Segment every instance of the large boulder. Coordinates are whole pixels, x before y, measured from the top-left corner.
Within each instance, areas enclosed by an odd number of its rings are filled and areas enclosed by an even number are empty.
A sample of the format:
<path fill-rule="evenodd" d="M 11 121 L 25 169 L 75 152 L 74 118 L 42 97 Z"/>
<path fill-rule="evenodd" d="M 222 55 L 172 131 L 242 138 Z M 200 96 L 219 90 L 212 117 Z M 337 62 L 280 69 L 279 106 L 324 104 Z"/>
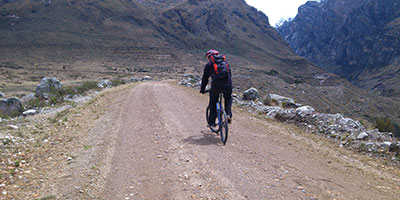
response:
<path fill-rule="evenodd" d="M 264 100 L 264 104 L 270 106 L 279 106 L 283 108 L 297 108 L 298 106 L 292 98 L 290 98 L 282 96 L 275 94 L 268 94 L 265 98 Z"/>
<path fill-rule="evenodd" d="M 243 100 L 256 100 L 258 96 L 258 90 L 255 88 L 251 88 L 247 90 L 243 93 Z"/>
<path fill-rule="evenodd" d="M 23 107 L 22 103 L 18 98 L 14 97 L 7 99 L 1 99 L 0 102 L 0 116 L 5 116 L 12 117 L 20 115 L 23 111 Z"/>
<path fill-rule="evenodd" d="M 37 87 L 35 92 L 35 96 L 42 99 L 48 99 L 50 95 L 54 95 L 55 94 L 61 90 L 63 85 L 62 84 L 56 77 L 47 77 L 43 78 Z"/>
<path fill-rule="evenodd" d="M 112 86 L 112 82 L 109 80 L 101 80 L 97 85 L 98 87 L 103 89 L 106 88 L 111 88 Z"/>

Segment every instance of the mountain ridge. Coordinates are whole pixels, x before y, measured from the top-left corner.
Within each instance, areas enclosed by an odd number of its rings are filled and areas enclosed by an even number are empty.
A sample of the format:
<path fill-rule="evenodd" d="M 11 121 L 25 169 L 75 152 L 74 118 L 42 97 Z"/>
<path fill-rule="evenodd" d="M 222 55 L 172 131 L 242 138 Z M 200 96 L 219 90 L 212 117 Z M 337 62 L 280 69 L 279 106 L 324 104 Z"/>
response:
<path fill-rule="evenodd" d="M 399 97 L 400 93 L 400 88 L 397 86 L 400 82 L 400 76 L 398 72 L 391 76 L 385 76 L 385 74 L 392 74 L 390 65 L 400 66 L 399 58 L 400 56 L 400 42 L 397 36 L 400 32 L 399 26 L 400 22 L 400 3 L 394 0 L 386 0 L 382 1 L 372 0 L 344 1 L 345 0 L 327 0 L 320 3 L 316 2 L 309 2 L 299 8 L 299 14 L 291 21 L 285 23 L 277 29 L 280 33 L 289 43 L 291 47 L 295 52 L 329 71 L 336 73 L 345 77 L 358 86 L 372 91 L 377 94 L 394 97 Z M 376 72 L 383 75 L 379 77 L 375 76 Z"/>
<path fill-rule="evenodd" d="M 85 1 L 68 0 L 60 1 L 42 1 L 14 0 L 0 5 L 0 29 L 1 39 L 0 60 L 3 82 L 38 81 L 44 76 L 56 76 L 63 80 L 117 77 L 122 78 L 146 73 L 155 76 L 175 77 L 188 73 L 201 74 L 205 63 L 204 52 L 215 48 L 226 54 L 233 69 L 236 90 L 244 90 L 250 87 L 257 87 L 262 95 L 269 93 L 277 93 L 292 97 L 302 103 L 311 105 L 318 110 L 330 113 L 339 112 L 358 119 L 368 118 L 371 122 L 385 110 L 393 119 L 397 119 L 398 102 L 382 97 L 376 97 L 353 86 L 349 82 L 310 63 L 301 57 L 294 54 L 287 44 L 269 24 L 267 15 L 247 5 L 244 0 L 229 0 L 147 1 L 125 1 L 121 0 Z"/>

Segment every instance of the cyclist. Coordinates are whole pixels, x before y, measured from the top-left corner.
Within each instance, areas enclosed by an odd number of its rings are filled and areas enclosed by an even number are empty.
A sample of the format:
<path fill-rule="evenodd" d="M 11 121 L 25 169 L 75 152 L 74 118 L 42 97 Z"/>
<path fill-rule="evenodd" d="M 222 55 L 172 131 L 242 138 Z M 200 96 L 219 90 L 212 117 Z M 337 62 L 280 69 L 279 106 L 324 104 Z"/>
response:
<path fill-rule="evenodd" d="M 210 108 L 210 113 L 208 121 L 208 126 L 216 127 L 215 121 L 217 117 L 216 107 L 216 103 L 218 102 L 219 95 L 222 91 L 225 101 L 225 110 L 228 116 L 227 117 L 228 123 L 231 123 L 232 119 L 232 113 L 231 109 L 232 103 L 232 84 L 231 71 L 228 64 L 225 60 L 225 56 L 219 54 L 219 52 L 215 50 L 210 50 L 206 53 L 205 57 L 207 57 L 209 61 L 206 65 L 204 69 L 204 73 L 202 79 L 201 88 L 200 93 L 205 94 L 205 89 L 208 83 L 210 75 L 212 80 L 211 84 L 210 95 L 210 100 L 209 104 Z M 221 70 L 228 75 L 221 77 Z M 224 65 L 220 65 L 221 62 L 224 62 Z"/>

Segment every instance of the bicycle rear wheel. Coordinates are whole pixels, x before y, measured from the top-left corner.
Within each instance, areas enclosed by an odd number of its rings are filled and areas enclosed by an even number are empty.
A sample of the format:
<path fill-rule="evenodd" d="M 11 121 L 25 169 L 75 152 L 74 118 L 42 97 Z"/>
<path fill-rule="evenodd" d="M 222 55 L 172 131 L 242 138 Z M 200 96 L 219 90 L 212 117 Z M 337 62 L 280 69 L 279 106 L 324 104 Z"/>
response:
<path fill-rule="evenodd" d="M 227 115 L 224 109 L 222 113 L 221 111 L 221 121 L 219 123 L 220 135 L 222 143 L 225 145 L 227 141 L 228 137 L 228 129 L 229 131 L 228 126 Z"/>

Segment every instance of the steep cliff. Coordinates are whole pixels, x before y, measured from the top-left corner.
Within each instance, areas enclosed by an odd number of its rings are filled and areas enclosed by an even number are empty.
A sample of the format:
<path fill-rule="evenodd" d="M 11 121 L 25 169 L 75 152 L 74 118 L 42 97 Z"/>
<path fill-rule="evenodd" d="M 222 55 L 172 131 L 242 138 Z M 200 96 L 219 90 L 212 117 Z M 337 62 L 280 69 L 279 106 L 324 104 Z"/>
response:
<path fill-rule="evenodd" d="M 354 1 L 336 0 L 326 0 L 321 2 L 309 2 L 299 8 L 299 13 L 292 21 L 284 23 L 278 30 L 283 37 L 287 40 L 295 52 L 322 67 L 332 72 L 342 75 L 357 85 L 384 95 L 395 96 L 400 96 L 400 87 L 394 85 L 400 85 L 399 70 L 400 42 L 399 38 L 400 30 L 399 26 L 400 18 L 400 2 L 396 0 L 358 0 Z"/>

